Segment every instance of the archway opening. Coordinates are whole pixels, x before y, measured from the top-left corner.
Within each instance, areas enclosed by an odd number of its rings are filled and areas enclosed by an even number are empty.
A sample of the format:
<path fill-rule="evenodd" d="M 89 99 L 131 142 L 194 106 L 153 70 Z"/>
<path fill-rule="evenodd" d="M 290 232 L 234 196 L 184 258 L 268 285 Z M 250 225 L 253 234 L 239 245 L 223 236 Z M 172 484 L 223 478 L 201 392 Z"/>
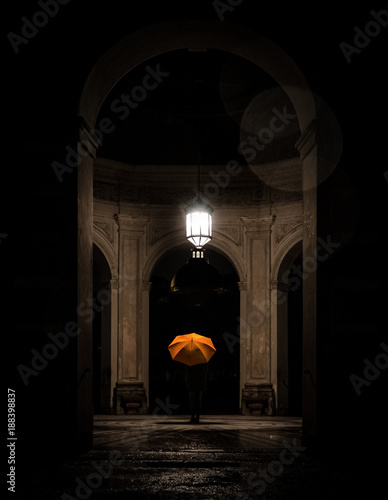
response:
<path fill-rule="evenodd" d="M 288 394 L 288 414 L 292 416 L 302 416 L 303 390 L 303 320 L 302 312 L 303 300 L 303 279 L 302 254 L 299 254 L 290 269 L 288 280 L 289 289 L 288 296 Z"/>
<path fill-rule="evenodd" d="M 277 336 L 277 415 L 302 416 L 303 390 L 303 299 L 303 281 L 306 275 L 303 269 L 302 250 L 302 243 L 300 240 L 286 253 L 279 268 L 278 275 Z"/>
<path fill-rule="evenodd" d="M 111 385 L 111 289 L 110 285 L 111 275 L 110 269 L 107 261 L 101 250 L 94 243 L 93 248 L 93 290 L 92 309 L 93 331 L 93 410 L 95 414 L 107 414 L 111 413 L 112 404 Z"/>
<path fill-rule="evenodd" d="M 149 405 L 151 413 L 161 402 L 168 400 L 177 407 L 173 411 L 178 414 L 189 414 L 189 400 L 185 380 L 185 365 L 172 359 L 167 347 L 175 336 L 194 332 L 211 338 L 217 350 L 208 364 L 207 389 L 203 395 L 203 414 L 216 413 L 227 414 L 239 412 L 239 382 L 240 368 L 239 364 L 240 354 L 239 345 L 235 345 L 232 351 L 224 339 L 224 332 L 236 332 L 238 327 L 239 305 L 238 275 L 230 261 L 216 250 L 210 248 L 206 248 L 206 257 L 211 267 L 216 270 L 220 278 L 220 285 L 217 292 L 205 286 L 179 293 L 171 289 L 172 278 L 186 265 L 190 255 L 190 246 L 183 245 L 166 253 L 157 264 L 151 277 L 150 306 L 149 371 Z"/>

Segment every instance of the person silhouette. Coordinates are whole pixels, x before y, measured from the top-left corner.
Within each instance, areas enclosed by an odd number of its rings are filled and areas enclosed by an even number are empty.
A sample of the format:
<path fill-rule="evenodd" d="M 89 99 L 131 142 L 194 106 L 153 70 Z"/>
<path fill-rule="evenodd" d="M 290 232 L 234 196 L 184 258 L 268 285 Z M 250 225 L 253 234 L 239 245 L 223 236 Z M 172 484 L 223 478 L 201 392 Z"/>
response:
<path fill-rule="evenodd" d="M 202 397 L 203 393 L 207 388 L 207 381 L 208 363 L 202 363 L 190 366 L 186 366 L 185 377 L 187 387 L 189 394 L 189 400 L 191 417 L 190 424 L 198 424 L 202 407 Z"/>

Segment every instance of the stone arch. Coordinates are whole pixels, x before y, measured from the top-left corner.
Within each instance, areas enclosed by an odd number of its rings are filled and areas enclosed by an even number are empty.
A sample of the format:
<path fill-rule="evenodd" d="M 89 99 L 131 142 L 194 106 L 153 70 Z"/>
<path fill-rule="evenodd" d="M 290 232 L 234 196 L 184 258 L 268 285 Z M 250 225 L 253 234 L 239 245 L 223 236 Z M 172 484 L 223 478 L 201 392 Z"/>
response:
<path fill-rule="evenodd" d="M 250 31 L 245 27 L 238 26 L 227 23 L 195 21 L 176 21 L 161 23 L 146 27 L 126 37 L 111 48 L 99 59 L 87 78 L 81 96 L 78 113 L 91 129 L 96 128 L 96 122 L 99 111 L 108 94 L 122 77 L 136 66 L 160 54 L 180 49 L 195 50 L 215 49 L 232 53 L 250 61 L 263 69 L 277 82 L 289 97 L 297 114 L 301 133 L 305 132 L 310 123 L 315 119 L 315 107 L 314 98 L 300 69 L 284 51 L 273 42 Z"/>
<path fill-rule="evenodd" d="M 288 96 L 295 110 L 301 133 L 301 138 L 297 144 L 304 167 L 304 187 L 309 185 L 309 171 L 313 179 L 316 167 L 315 128 L 316 108 L 314 98 L 304 77 L 297 65 L 274 43 L 242 27 L 226 23 L 193 21 L 177 21 L 169 23 L 162 23 L 144 28 L 124 38 L 108 51 L 99 59 L 87 78 L 81 95 L 78 112 L 81 119 L 80 136 L 82 140 L 90 143 L 91 156 L 83 157 L 78 169 L 79 189 L 79 199 L 84 201 L 79 204 L 80 247 L 86 256 L 78 258 L 81 265 L 89 256 L 93 236 L 91 226 L 92 214 L 92 191 L 85 186 L 92 186 L 93 172 L 93 156 L 99 144 L 98 135 L 92 133 L 93 129 L 98 130 L 97 117 L 103 102 L 119 80 L 134 67 L 160 54 L 182 49 L 189 50 L 218 50 L 231 53 L 247 60 L 258 66 L 274 79 Z M 311 389 L 311 407 L 310 424 L 313 434 L 315 422 L 313 411 L 315 392 Z M 315 193 L 311 192 L 305 206 L 314 213 L 315 207 Z M 85 389 L 79 390 L 79 401 L 83 400 L 88 391 L 85 383 Z M 311 354 L 310 365 L 313 373 L 315 364 L 315 353 Z M 310 316 L 310 323 L 315 322 L 315 313 L 312 309 Z M 86 298 L 86 285 L 79 298 Z M 79 349 L 86 350 L 85 345 L 80 342 Z M 308 231 L 313 232 L 314 227 L 311 223 Z M 236 249 L 234 254 L 235 258 L 240 252 Z M 245 272 L 239 272 L 239 276 L 245 276 Z M 240 271 L 244 271 L 244 266 L 240 266 Z M 148 281 L 145 273 L 143 281 Z M 245 290 L 241 295 L 247 295 Z M 315 332 L 313 325 L 311 330 Z"/>
<path fill-rule="evenodd" d="M 93 244 L 99 251 L 101 255 L 101 260 L 104 259 L 105 275 L 107 281 L 104 285 L 104 303 L 100 314 L 101 330 L 101 344 L 99 369 L 101 373 L 99 381 L 101 396 L 100 412 L 101 411 L 110 413 L 113 402 L 113 395 L 117 377 L 117 325 L 118 321 L 117 314 L 117 268 L 114 248 L 103 230 L 94 224 L 93 231 Z M 106 297 L 109 292 L 109 301 Z"/>
<path fill-rule="evenodd" d="M 145 283 L 150 281 L 153 271 L 162 257 L 170 250 L 179 246 L 182 245 L 182 231 L 177 230 L 162 237 L 152 248 L 144 267 L 143 280 Z M 229 260 L 234 267 L 239 277 L 239 281 L 246 281 L 246 275 L 245 266 L 238 251 L 238 247 L 234 244 L 231 244 L 230 239 L 217 232 L 217 237 L 212 240 L 212 242 L 207 244 L 207 247 L 214 249 L 220 253 Z"/>
<path fill-rule="evenodd" d="M 153 275 L 158 270 L 158 266 L 170 252 L 176 250 L 179 254 L 183 250 L 183 261 L 190 256 L 190 248 L 194 247 L 187 242 L 182 245 L 182 232 L 178 230 L 163 236 L 154 246 L 153 251 L 145 265 L 145 271 L 143 275 L 143 302 L 142 309 L 144 313 L 143 318 L 142 341 L 144 345 L 143 354 L 143 378 L 149 405 L 149 412 L 155 411 L 152 407 L 159 389 L 155 389 L 158 380 L 153 369 L 155 365 L 155 356 L 160 357 L 160 352 L 155 346 L 160 336 L 160 332 L 156 335 L 151 323 L 152 316 L 152 303 L 150 293 L 153 289 L 154 284 Z M 229 344 L 221 334 L 225 331 L 218 332 L 217 344 L 218 355 L 224 361 L 216 360 L 215 363 L 222 366 L 226 365 L 225 372 L 228 377 L 233 372 L 232 382 L 228 390 L 228 398 L 221 394 L 225 387 L 222 379 L 214 378 L 212 386 L 213 396 L 217 394 L 223 402 L 220 408 L 228 407 L 225 411 L 236 411 L 236 397 L 240 392 L 240 365 L 239 344 L 232 343 L 237 337 L 238 325 L 237 321 L 238 312 L 232 318 L 237 320 L 235 325 L 228 321 L 228 333 L 232 339 L 232 342 L 228 336 Z M 244 267 L 239 258 L 234 260 L 236 249 L 231 250 L 231 246 L 237 246 L 231 242 L 230 238 L 223 237 L 224 244 L 206 244 L 206 250 L 212 251 L 210 258 L 210 264 L 212 264 L 212 257 L 215 251 L 230 264 L 229 270 L 233 272 L 233 304 L 240 312 L 241 306 L 241 296 L 245 296 L 245 292 L 241 293 L 237 287 L 240 280 L 245 280 Z M 210 302 L 214 307 L 209 307 L 207 312 L 203 313 L 207 319 L 206 324 L 210 318 L 228 317 L 228 312 L 219 307 L 220 301 L 225 300 L 226 294 L 221 294 L 216 300 L 209 298 Z M 174 319 L 173 323 L 182 326 L 180 315 L 171 313 L 166 316 Z M 172 267 L 177 271 L 185 262 L 172 259 Z M 169 380 L 174 380 L 174 369 L 171 370 Z M 169 301 L 175 303 L 176 311 L 180 310 L 179 302 Z M 222 390 L 218 391 L 214 386 L 218 382 Z M 162 391 L 161 400 L 165 397 Z M 225 360 L 225 352 L 229 353 Z M 214 373 L 219 373 L 217 367 Z M 166 273 L 164 277 L 170 275 Z M 233 347 L 233 352 L 229 350 Z"/>
<path fill-rule="evenodd" d="M 299 224 L 290 231 L 284 237 L 275 250 L 272 266 L 272 281 L 282 281 L 281 279 L 287 271 L 287 270 L 295 259 L 298 254 L 302 251 L 303 231 L 303 224 Z"/>
<path fill-rule="evenodd" d="M 109 266 L 112 280 L 117 278 L 116 263 L 115 252 L 113 247 L 106 235 L 98 226 L 94 225 L 93 228 L 93 243 L 97 246 L 104 256 Z"/>

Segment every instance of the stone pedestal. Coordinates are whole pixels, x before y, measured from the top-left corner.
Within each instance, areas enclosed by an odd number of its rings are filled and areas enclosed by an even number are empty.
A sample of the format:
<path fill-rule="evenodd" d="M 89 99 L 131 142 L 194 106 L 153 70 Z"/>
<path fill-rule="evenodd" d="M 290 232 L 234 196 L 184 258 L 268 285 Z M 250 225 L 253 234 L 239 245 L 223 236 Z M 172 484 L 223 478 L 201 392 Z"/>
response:
<path fill-rule="evenodd" d="M 148 414 L 146 391 L 142 382 L 132 382 L 130 383 L 117 383 L 114 392 L 114 414 Z"/>
<path fill-rule="evenodd" d="M 241 410 L 243 415 L 250 416 L 258 416 L 260 415 L 271 416 L 275 415 L 275 405 L 274 392 L 272 384 L 252 384 L 246 383 L 242 391 L 242 403 Z"/>

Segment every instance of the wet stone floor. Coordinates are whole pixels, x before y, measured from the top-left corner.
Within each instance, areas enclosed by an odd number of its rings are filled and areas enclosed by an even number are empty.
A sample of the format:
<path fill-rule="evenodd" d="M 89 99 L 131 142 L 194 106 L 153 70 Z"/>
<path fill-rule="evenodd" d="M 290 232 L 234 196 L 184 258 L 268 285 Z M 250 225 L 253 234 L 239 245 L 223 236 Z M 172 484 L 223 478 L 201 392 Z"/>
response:
<path fill-rule="evenodd" d="M 65 499 L 115 499 L 255 499 L 329 499 L 335 495 L 356 498 L 368 498 L 368 487 L 363 480 L 358 482 L 357 475 L 319 459 L 301 444 L 301 419 L 288 417 L 269 417 L 255 418 L 236 415 L 205 415 L 199 425 L 189 425 L 186 416 L 174 416 L 162 417 L 149 415 L 145 416 L 95 416 L 94 445 L 91 451 L 65 463 L 59 464 L 44 464 L 29 480 L 24 492 L 22 487 L 14 498 Z"/>

